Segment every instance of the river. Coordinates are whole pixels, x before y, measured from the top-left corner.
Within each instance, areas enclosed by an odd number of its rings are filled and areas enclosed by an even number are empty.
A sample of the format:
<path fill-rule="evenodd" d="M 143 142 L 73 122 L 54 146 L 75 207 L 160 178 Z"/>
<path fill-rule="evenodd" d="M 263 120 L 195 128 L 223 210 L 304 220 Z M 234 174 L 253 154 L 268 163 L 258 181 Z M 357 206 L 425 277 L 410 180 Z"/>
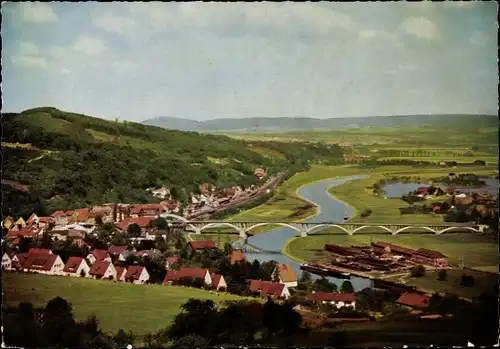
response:
<path fill-rule="evenodd" d="M 354 212 L 350 207 L 334 198 L 327 192 L 329 188 L 343 184 L 349 181 L 366 178 L 367 174 L 334 179 L 330 179 L 310 184 L 299 189 L 298 194 L 302 198 L 315 204 L 318 208 L 318 213 L 313 217 L 305 221 L 313 223 L 318 222 L 342 222 L 345 216 L 352 217 Z M 248 242 L 257 247 L 269 251 L 280 251 L 287 241 L 298 234 L 295 230 L 286 227 L 275 229 L 264 233 L 256 234 L 255 236 L 249 237 Z M 273 260 L 283 264 L 289 264 L 294 268 L 298 276 L 301 275 L 300 264 L 290 259 L 286 256 L 282 254 L 246 253 L 247 260 L 252 260 L 256 259 L 261 262 Z M 367 279 L 356 277 L 351 277 L 350 281 L 356 291 L 371 286 L 371 281 Z M 344 280 L 330 277 L 328 279 L 340 286 Z"/>

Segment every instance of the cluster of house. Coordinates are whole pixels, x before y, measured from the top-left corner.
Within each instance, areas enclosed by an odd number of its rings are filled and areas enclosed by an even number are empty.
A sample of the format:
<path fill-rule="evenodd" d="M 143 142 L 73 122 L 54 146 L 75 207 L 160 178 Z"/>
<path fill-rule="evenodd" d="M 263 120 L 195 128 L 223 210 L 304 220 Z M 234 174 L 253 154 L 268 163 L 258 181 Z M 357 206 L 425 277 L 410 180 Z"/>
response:
<path fill-rule="evenodd" d="M 370 246 L 355 246 L 347 247 L 330 244 L 325 244 L 325 250 L 330 252 L 331 261 L 331 265 L 351 270 L 368 271 L 376 271 L 391 272 L 408 269 L 415 265 L 420 264 L 436 268 L 447 268 L 448 264 L 447 257 L 440 252 L 422 248 L 415 250 L 383 242 L 372 242 Z M 335 268 L 324 266 L 322 267 L 333 271 Z"/>
<path fill-rule="evenodd" d="M 136 284 L 144 284 L 149 281 L 150 275 L 145 267 L 137 265 L 121 266 L 117 261 L 125 261 L 128 255 L 133 254 L 140 258 L 159 252 L 150 250 L 140 251 L 128 250 L 126 246 L 112 246 L 107 250 L 94 249 L 85 257 L 69 257 L 65 264 L 60 257 L 47 249 L 31 248 L 28 253 L 14 254 L 4 253 L 2 257 L 2 270 L 13 270 L 51 275 L 113 280 L 117 282 L 128 282 Z M 249 291 L 257 293 L 262 297 L 269 297 L 277 299 L 287 299 L 291 296 L 289 288 L 297 286 L 297 276 L 291 265 L 279 264 L 272 273 L 272 279 L 278 281 L 247 280 Z M 177 270 L 171 267 L 179 261 L 179 256 L 165 257 L 165 265 L 167 272 L 162 284 L 169 285 L 185 278 L 201 279 L 207 286 L 215 290 L 225 290 L 227 285 L 223 275 L 210 272 L 207 268 L 187 267 L 180 266 Z M 339 308 L 344 306 L 355 307 L 354 294 L 344 294 L 332 292 L 314 292 L 306 295 L 306 299 L 316 302 L 332 304 Z M 211 241 L 192 241 L 188 244 L 191 249 L 198 251 L 206 249 L 215 248 L 215 243 Z M 227 257 L 231 264 L 246 260 L 243 252 L 234 249 Z"/>

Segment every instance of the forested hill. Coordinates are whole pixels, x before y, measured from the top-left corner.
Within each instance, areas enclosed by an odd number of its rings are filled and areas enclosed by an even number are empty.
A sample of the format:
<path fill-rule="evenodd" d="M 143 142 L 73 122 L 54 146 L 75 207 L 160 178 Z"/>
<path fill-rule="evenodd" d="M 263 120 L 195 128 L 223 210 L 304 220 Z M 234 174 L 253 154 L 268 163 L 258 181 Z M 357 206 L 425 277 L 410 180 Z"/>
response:
<path fill-rule="evenodd" d="M 143 121 L 143 124 L 152 125 L 170 129 L 204 132 L 239 131 L 254 132 L 280 132 L 326 130 L 342 129 L 352 127 L 385 127 L 433 125 L 474 127 L 478 125 L 485 126 L 498 126 L 498 115 L 457 115 L 449 114 L 447 115 L 411 115 L 344 118 L 333 118 L 323 119 L 303 117 L 291 118 L 287 117 L 271 118 L 267 117 L 251 118 L 220 118 L 204 121 L 197 121 L 172 117 L 159 117 Z"/>
<path fill-rule="evenodd" d="M 222 187 L 240 184 L 247 185 L 256 182 L 253 172 L 256 167 L 265 167 L 270 175 L 283 171 L 295 172 L 307 169 L 311 162 L 334 163 L 342 162 L 342 149 L 336 145 L 296 144 L 269 142 L 257 142 L 251 143 L 222 136 L 204 135 L 193 132 L 174 131 L 132 122 L 112 121 L 61 111 L 54 108 L 36 108 L 19 113 L 2 115 L 3 127 L 3 169 L 2 178 L 29 186 L 27 191 L 19 190 L 2 184 L 3 197 L 2 210 L 3 215 L 29 215 L 33 210 L 42 215 L 56 209 L 68 209 L 106 202 L 148 202 L 153 200 L 144 189 L 162 185 L 183 189 L 185 195 L 202 183 L 206 182 Z"/>

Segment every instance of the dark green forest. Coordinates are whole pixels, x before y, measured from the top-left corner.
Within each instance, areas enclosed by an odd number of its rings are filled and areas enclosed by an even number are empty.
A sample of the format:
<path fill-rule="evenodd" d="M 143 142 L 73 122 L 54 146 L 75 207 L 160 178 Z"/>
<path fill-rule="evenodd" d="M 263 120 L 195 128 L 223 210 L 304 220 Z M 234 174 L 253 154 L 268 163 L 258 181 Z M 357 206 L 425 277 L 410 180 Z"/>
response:
<path fill-rule="evenodd" d="M 45 215 L 54 210 L 74 208 L 109 202 L 140 203 L 155 202 L 144 189 L 156 186 L 174 187 L 185 193 L 196 190 L 199 184 L 207 182 L 219 187 L 256 184 L 257 180 L 252 173 L 256 167 L 264 167 L 270 176 L 285 171 L 288 175 L 308 169 L 312 163 L 343 163 L 343 151 L 339 146 L 302 143 L 257 142 L 252 143 L 227 137 L 171 130 L 120 120 L 111 121 L 63 111 L 49 107 L 26 110 L 22 113 L 2 114 L 2 156 L 3 168 L 2 179 L 12 180 L 29 186 L 29 190 L 25 192 L 2 185 L 3 198 L 2 215 L 27 216 L 34 211 L 40 215 Z M 262 149 L 269 149 L 271 155 L 263 154 Z M 260 152 L 253 151 L 256 146 Z"/>

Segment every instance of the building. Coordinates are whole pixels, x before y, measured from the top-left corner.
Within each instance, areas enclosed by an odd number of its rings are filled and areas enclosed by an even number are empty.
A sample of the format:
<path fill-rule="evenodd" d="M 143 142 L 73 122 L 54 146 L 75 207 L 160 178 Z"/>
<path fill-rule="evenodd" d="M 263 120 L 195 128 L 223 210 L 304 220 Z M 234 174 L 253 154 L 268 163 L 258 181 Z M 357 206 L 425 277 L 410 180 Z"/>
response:
<path fill-rule="evenodd" d="M 284 284 L 288 287 L 297 287 L 298 283 L 297 280 L 297 276 L 294 270 L 290 265 L 284 264 L 278 264 L 272 274 L 272 279 L 276 278 L 278 279 L 280 283 Z"/>
<path fill-rule="evenodd" d="M 415 251 L 410 260 L 416 263 L 428 265 L 438 268 L 448 268 L 448 263 L 447 256 L 437 251 L 430 250 L 421 248 Z"/>
<path fill-rule="evenodd" d="M 92 266 L 96 261 L 106 261 L 111 262 L 111 257 L 108 252 L 109 251 L 103 250 L 95 249 L 89 253 L 86 258 Z"/>
<path fill-rule="evenodd" d="M 229 262 L 231 265 L 241 261 L 245 261 L 246 259 L 244 253 L 240 250 L 234 250 L 230 252 L 228 256 Z"/>
<path fill-rule="evenodd" d="M 135 284 L 143 284 L 147 282 L 149 280 L 150 276 L 145 267 L 133 265 L 128 267 L 125 276 L 125 282 L 131 282 Z"/>
<path fill-rule="evenodd" d="M 2 269 L 5 270 L 11 270 L 12 268 L 12 260 L 10 256 L 6 253 L 4 253 L 2 257 Z"/>
<path fill-rule="evenodd" d="M 389 243 L 381 242 L 373 242 L 371 243 L 372 251 L 376 254 L 384 254 L 388 253 L 393 255 L 400 256 L 406 258 L 411 258 L 411 257 L 415 251 L 415 250 L 395 245 Z"/>
<path fill-rule="evenodd" d="M 266 172 L 265 169 L 261 168 L 258 168 L 254 170 L 254 174 L 256 178 L 260 180 L 264 178 L 266 176 Z"/>
<path fill-rule="evenodd" d="M 104 260 L 100 260 L 93 263 L 88 274 L 92 277 L 96 279 L 116 279 L 117 274 L 114 265 L 109 261 Z"/>
<path fill-rule="evenodd" d="M 259 280 L 248 280 L 249 288 L 250 291 L 259 293 L 261 297 L 269 297 L 277 299 L 287 299 L 291 296 L 287 286 L 285 284 Z"/>
<path fill-rule="evenodd" d="M 216 248 L 215 242 L 211 240 L 208 240 L 204 241 L 190 241 L 188 244 L 189 247 L 193 250 L 197 251 L 207 249 Z"/>
<path fill-rule="evenodd" d="M 116 281 L 123 282 L 125 282 L 125 276 L 127 272 L 127 268 L 125 268 L 120 266 L 114 265 L 114 267 L 116 271 Z"/>
<path fill-rule="evenodd" d="M 118 258 L 118 260 L 123 261 L 127 260 L 126 259 L 126 255 L 125 254 L 127 251 L 127 246 L 122 246 L 112 245 L 108 250 L 109 255 L 113 257 L 113 256 Z"/>
<path fill-rule="evenodd" d="M 65 276 L 71 276 L 78 277 L 82 276 L 82 272 L 85 277 L 89 277 L 90 268 L 84 258 L 80 257 L 70 257 L 66 263 L 63 270 Z"/>
<path fill-rule="evenodd" d="M 29 254 L 26 259 L 22 265 L 23 270 L 30 271 L 43 274 L 52 275 L 63 275 L 64 263 L 58 255 L 50 254 Z"/>
<path fill-rule="evenodd" d="M 349 307 L 355 310 L 356 302 L 355 293 L 349 293 L 327 292 L 313 292 L 306 295 L 306 299 L 312 301 L 316 303 L 329 304 L 333 305 L 338 308 Z"/>
<path fill-rule="evenodd" d="M 217 289 L 215 290 L 226 289 L 227 287 L 227 285 L 223 276 L 224 275 L 212 273 L 210 276 L 211 276 L 212 282 L 212 288 Z"/>
<path fill-rule="evenodd" d="M 197 268 L 183 267 L 178 270 L 170 270 L 168 271 L 163 283 L 167 284 L 172 283 L 178 281 L 183 278 L 188 277 L 195 279 L 202 279 L 207 286 L 212 286 L 212 281 L 211 276 L 208 269 L 202 268 Z"/>
<path fill-rule="evenodd" d="M 126 232 L 128 228 L 129 225 L 134 224 L 138 225 L 141 230 L 141 233 L 144 233 L 146 229 L 154 218 L 150 217 L 137 217 L 133 218 L 126 218 L 116 225 L 117 229 L 122 232 Z"/>
<path fill-rule="evenodd" d="M 415 291 L 407 291 L 398 298 L 396 302 L 401 305 L 411 308 L 419 310 L 423 310 L 427 309 L 429 305 L 430 297 L 421 292 Z"/>
<path fill-rule="evenodd" d="M 11 216 L 7 216 L 3 221 L 2 224 L 3 228 L 9 229 L 13 226 L 15 222 L 13 218 Z"/>
<path fill-rule="evenodd" d="M 49 255 L 53 254 L 51 250 L 49 249 L 34 248 L 30 248 L 30 251 L 29 249 L 28 254 L 33 255 L 31 254 L 36 254 Z"/>
<path fill-rule="evenodd" d="M 166 269 L 170 269 L 171 268 L 173 264 L 177 263 L 179 259 L 179 256 L 173 256 L 165 258 L 165 267 Z"/>

